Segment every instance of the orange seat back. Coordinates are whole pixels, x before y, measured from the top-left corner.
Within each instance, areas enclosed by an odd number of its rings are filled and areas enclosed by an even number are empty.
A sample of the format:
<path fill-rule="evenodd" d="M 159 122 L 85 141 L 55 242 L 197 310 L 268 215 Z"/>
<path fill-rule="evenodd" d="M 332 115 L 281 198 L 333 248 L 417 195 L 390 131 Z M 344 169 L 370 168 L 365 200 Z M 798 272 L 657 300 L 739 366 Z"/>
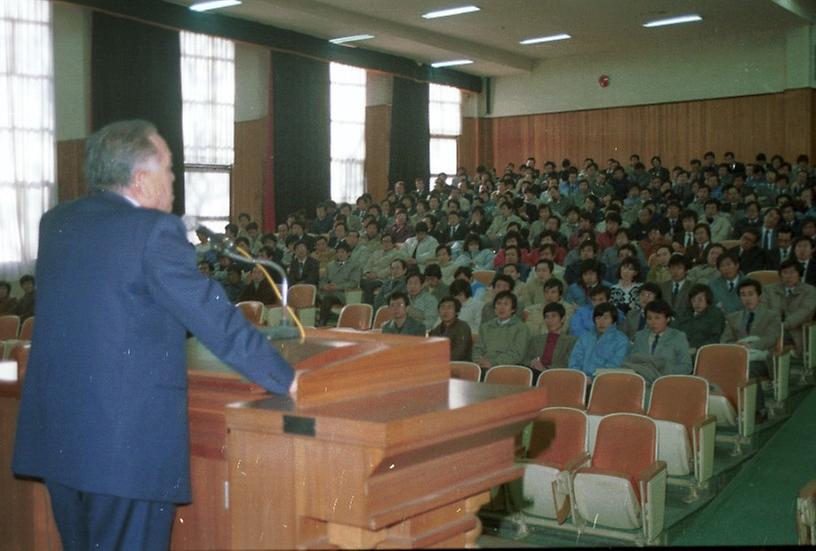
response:
<path fill-rule="evenodd" d="M 645 380 L 637 374 L 611 372 L 613 373 L 604 373 L 595 377 L 589 400 L 588 413 L 595 415 L 604 415 L 612 413 L 643 413 L 645 393 Z"/>
<path fill-rule="evenodd" d="M 477 363 L 463 361 L 450 361 L 451 374 L 451 378 L 455 379 L 466 380 L 475 382 L 479 382 L 481 375 L 481 370 Z"/>
<path fill-rule="evenodd" d="M 10 358 L 18 363 L 18 374 L 19 380 L 22 380 L 25 374 L 31 346 L 29 343 L 20 343 L 13 348 L 10 354 Z"/>
<path fill-rule="evenodd" d="M 640 415 L 624 413 L 607 415 L 600 421 L 596 438 L 591 465 L 595 469 L 625 474 L 632 484 L 636 495 L 640 495 L 639 488 L 637 482 L 638 475 L 656 461 L 657 445 L 657 429 L 655 423 L 647 417 Z"/>
<path fill-rule="evenodd" d="M 527 386 L 531 386 L 532 380 L 532 372 L 528 367 L 513 365 L 501 365 L 492 367 L 486 372 L 484 381 L 485 383 L 506 385 Z"/>
<path fill-rule="evenodd" d="M 587 451 L 587 420 L 584 412 L 575 408 L 552 407 L 543 409 L 533 423 L 528 452 L 528 457 L 535 462 L 549 464 L 563 471 L 568 462 L 583 453 Z"/>
<path fill-rule="evenodd" d="M 264 306 L 262 302 L 258 301 L 244 301 L 236 303 L 236 307 L 239 308 L 246 319 L 255 325 L 261 325 L 261 321 L 262 319 Z"/>
<path fill-rule="evenodd" d="M 349 328 L 364 331 L 371 329 L 371 320 L 373 308 L 370 304 L 351 304 L 343 307 L 339 315 L 337 326 L 339 328 Z"/>
<path fill-rule="evenodd" d="M 722 393 L 731 403 L 735 410 L 738 408 L 738 387 L 746 383 L 749 377 L 748 363 L 749 357 L 747 349 L 742 346 L 734 344 L 713 344 L 703 346 L 698 349 L 695 370 L 696 375 L 719 387 Z"/>
<path fill-rule="evenodd" d="M 685 426 L 689 438 L 693 431 L 694 425 L 706 417 L 708 410 L 708 384 L 706 380 L 700 377 L 684 375 L 667 375 L 657 378 L 653 384 L 648 413 L 651 418 L 679 423 Z"/>
<path fill-rule="evenodd" d="M 0 317 L 0 340 L 6 340 L 15 339 L 18 337 L 20 330 L 20 318 L 16 315 L 4 315 Z"/>
<path fill-rule="evenodd" d="M 316 295 L 316 286 L 309 284 L 296 284 L 289 288 L 287 296 L 287 302 L 288 306 L 294 309 L 311 307 L 315 305 Z"/>
<path fill-rule="evenodd" d="M 583 372 L 573 369 L 551 369 L 541 372 L 536 385 L 547 389 L 547 407 L 555 406 L 585 409 L 587 378 Z"/>
<path fill-rule="evenodd" d="M 33 334 L 35 317 L 33 316 L 24 320 L 20 329 L 19 339 L 24 340 L 31 340 Z"/>
<path fill-rule="evenodd" d="M 377 311 L 375 316 L 372 329 L 381 329 L 384 324 L 394 318 L 391 309 L 387 306 L 381 306 Z"/>

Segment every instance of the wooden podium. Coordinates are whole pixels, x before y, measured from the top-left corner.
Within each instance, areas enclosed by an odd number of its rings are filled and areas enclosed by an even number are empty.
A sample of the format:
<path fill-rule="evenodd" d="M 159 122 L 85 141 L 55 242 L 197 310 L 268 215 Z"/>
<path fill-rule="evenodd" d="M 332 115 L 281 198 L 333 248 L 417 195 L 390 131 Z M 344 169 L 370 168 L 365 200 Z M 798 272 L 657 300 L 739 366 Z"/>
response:
<path fill-rule="evenodd" d="M 297 400 L 269 395 L 228 369 L 192 338 L 188 343 L 191 462 L 193 504 L 178 508 L 171 541 L 172 549 L 370 548 L 457 547 L 472 546 L 482 530 L 476 513 L 489 496 L 490 488 L 521 476 L 522 470 L 514 464 L 514 437 L 543 407 L 544 398 L 540 390 L 449 380 L 449 341 L 344 331 L 308 330 L 306 342 L 280 341 L 275 345 L 300 374 Z M 44 485 L 31 481 L 14 481 L 9 470 L 1 475 L 2 488 L 11 483 L 18 495 L 0 510 L 17 512 L 14 524 L 0 523 L 0 537 L 36 549 L 59 549 Z M 7 387 L 5 414 L 16 413 L 19 380 Z M 4 441 L 12 440 L 14 417 L 4 415 Z M 5 448 L 2 464 L 8 465 L 10 447 Z"/>

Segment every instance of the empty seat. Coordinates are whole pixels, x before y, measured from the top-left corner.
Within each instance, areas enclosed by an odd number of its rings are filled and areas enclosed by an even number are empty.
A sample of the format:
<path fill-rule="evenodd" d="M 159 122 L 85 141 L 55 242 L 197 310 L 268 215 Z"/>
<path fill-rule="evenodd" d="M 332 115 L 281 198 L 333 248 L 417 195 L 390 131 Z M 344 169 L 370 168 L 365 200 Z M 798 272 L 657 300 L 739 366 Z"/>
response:
<path fill-rule="evenodd" d="M 341 309 L 337 325 L 338 328 L 348 328 L 363 331 L 367 331 L 371 328 L 373 308 L 370 304 L 347 304 Z"/>
<path fill-rule="evenodd" d="M 652 387 L 648 414 L 657 424 L 659 441 L 658 450 L 658 459 L 666 462 L 668 476 L 686 476 L 693 472 L 696 482 L 701 483 L 710 478 L 713 472 L 714 442 L 716 423 L 715 416 L 708 416 L 708 401 L 709 393 L 707 381 L 700 377 L 685 375 L 668 375 L 657 378 Z"/>
<path fill-rule="evenodd" d="M 607 414 L 616 413 L 631 413 L 640 414 L 644 413 L 645 397 L 645 379 L 637 373 L 607 372 L 595 375 L 590 394 L 587 411 L 589 423 L 589 449 L 591 454 L 594 448 L 595 437 L 601 418 Z"/>
<path fill-rule="evenodd" d="M 20 330 L 19 340 L 31 340 L 33 334 L 35 317 L 32 316 L 23 321 Z"/>
<path fill-rule="evenodd" d="M 256 326 L 259 326 L 263 324 L 264 305 L 261 301 L 243 301 L 236 303 L 235 306 L 240 309 L 246 319 Z"/>
<path fill-rule="evenodd" d="M 532 386 L 532 370 L 528 367 L 516 365 L 497 365 L 488 369 L 484 378 L 484 383 L 524 386 Z"/>
<path fill-rule="evenodd" d="M 624 530 L 643 529 L 643 537 L 647 542 L 652 541 L 662 532 L 667 474 L 665 464 L 657 459 L 658 438 L 656 425 L 652 419 L 642 415 L 623 413 L 606 415 L 599 423 L 596 446 L 589 466 L 579 468 L 574 476 L 573 489 L 575 499 L 573 514 L 577 513 L 582 524 L 589 528 L 599 525 Z"/>
<path fill-rule="evenodd" d="M 780 282 L 780 276 L 776 270 L 759 270 L 750 272 L 745 276 L 748 278 L 757 280 L 763 286 Z"/>
<path fill-rule="evenodd" d="M 755 422 L 755 407 L 757 384 L 749 379 L 749 354 L 745 347 L 735 344 L 712 344 L 700 347 L 697 352 L 694 374 L 703 378 L 717 388 L 709 394 L 709 412 L 716 416 L 718 426 L 736 427 L 740 436 L 747 437 L 753 433 Z"/>
<path fill-rule="evenodd" d="M 526 501 L 532 501 L 532 504 L 523 510 L 526 515 L 554 519 L 561 523 L 568 517 L 570 510 L 570 487 L 572 472 L 589 461 L 587 435 L 587 418 L 585 413 L 579 409 L 560 407 L 544 408 L 533 423 L 523 479 L 523 493 Z"/>
<path fill-rule="evenodd" d="M 378 308 L 374 318 L 372 329 L 380 330 L 385 323 L 393 318 L 393 314 L 391 310 L 388 306 L 382 306 Z"/>
<path fill-rule="evenodd" d="M 455 379 L 466 380 L 475 382 L 479 382 L 481 375 L 481 369 L 477 363 L 465 361 L 450 361 L 451 374 L 451 378 Z"/>
<path fill-rule="evenodd" d="M 731 239 L 733 240 L 723 240 L 719 243 L 727 250 L 733 249 L 740 246 L 740 240 L 736 239 Z"/>
<path fill-rule="evenodd" d="M 16 315 L 4 315 L 0 317 L 0 340 L 4 340 L 17 339 L 20 331 L 20 318 Z"/>
<path fill-rule="evenodd" d="M 317 309 L 315 305 L 316 301 L 317 291 L 316 286 L 309 284 L 296 284 L 289 288 L 287 295 L 287 305 L 294 311 L 298 318 L 304 326 L 315 327 Z"/>
<path fill-rule="evenodd" d="M 585 409 L 588 378 L 583 372 L 573 369 L 547 369 L 540 374 L 536 385 L 547 389 L 547 407 L 558 406 Z"/>

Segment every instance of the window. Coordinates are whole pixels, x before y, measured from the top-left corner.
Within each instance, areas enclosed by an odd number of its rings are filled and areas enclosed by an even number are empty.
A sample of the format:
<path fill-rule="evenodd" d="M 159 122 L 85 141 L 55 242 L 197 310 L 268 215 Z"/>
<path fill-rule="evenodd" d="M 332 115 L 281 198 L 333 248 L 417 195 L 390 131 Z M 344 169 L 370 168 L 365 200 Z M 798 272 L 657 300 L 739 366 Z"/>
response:
<path fill-rule="evenodd" d="M 431 185 L 438 173 L 445 172 L 448 176 L 449 185 L 456 173 L 457 165 L 457 139 L 461 132 L 461 92 L 456 88 L 441 85 L 429 84 L 429 91 L 430 161 Z"/>
<path fill-rule="evenodd" d="M 0 279 L 16 280 L 21 274 L 33 271 L 36 258 L 41 215 L 55 202 L 55 140 L 51 6 L 47 0 L 0 0 L 0 148 L 3 160 L 0 164 Z"/>
<path fill-rule="evenodd" d="M 331 171 L 331 197 L 336 202 L 347 202 L 353 205 L 356 200 L 364 191 L 365 175 L 364 171 L 365 151 L 366 70 L 335 63 L 330 63 Z"/>
<path fill-rule="evenodd" d="M 201 34 L 180 32 L 183 111 L 183 131 L 185 171 L 185 214 L 195 225 L 202 224 L 217 232 L 222 232 L 229 220 L 231 173 L 234 157 L 235 63 L 235 47 L 232 41 Z M 195 233 L 191 231 L 189 238 L 194 242 Z"/>

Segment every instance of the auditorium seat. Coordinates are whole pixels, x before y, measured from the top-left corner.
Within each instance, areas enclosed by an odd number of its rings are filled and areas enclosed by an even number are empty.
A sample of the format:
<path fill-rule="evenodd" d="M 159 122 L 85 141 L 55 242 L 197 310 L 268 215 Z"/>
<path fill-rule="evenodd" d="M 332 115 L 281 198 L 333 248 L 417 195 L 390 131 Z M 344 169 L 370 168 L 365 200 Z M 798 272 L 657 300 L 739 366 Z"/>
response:
<path fill-rule="evenodd" d="M 363 331 L 368 331 L 371 327 L 373 308 L 370 304 L 347 304 L 341 309 L 337 324 L 337 328 L 348 328 Z"/>
<path fill-rule="evenodd" d="M 589 462 L 587 434 L 587 418 L 585 412 L 578 409 L 563 407 L 549 407 L 544 409 L 533 423 L 529 446 L 524 469 L 523 488 L 524 499 L 533 503 L 524 509 L 524 515 L 554 519 L 561 525 L 570 514 L 571 478 L 575 470 Z"/>
<path fill-rule="evenodd" d="M 585 409 L 588 379 L 583 372 L 573 369 L 547 369 L 540 374 L 536 386 L 547 389 L 547 403 L 548 407 L 560 406 L 581 409 Z"/>
<path fill-rule="evenodd" d="M 770 417 L 778 417 L 784 414 L 786 407 L 786 401 L 789 395 L 790 383 L 790 363 L 793 347 L 784 345 L 784 323 L 773 353 L 770 374 L 773 393 L 773 400 L 766 402 Z M 757 392 L 762 391 L 761 386 Z"/>
<path fill-rule="evenodd" d="M 316 319 L 316 301 L 317 291 L 316 286 L 309 284 L 301 284 L 292 285 L 289 289 L 287 296 L 288 306 L 294 311 L 298 318 L 304 326 L 314 327 Z"/>
<path fill-rule="evenodd" d="M 648 414 L 656 422 L 658 430 L 658 459 L 666 463 L 668 476 L 686 476 L 693 473 L 696 484 L 691 488 L 695 489 L 713 475 L 713 469 L 716 423 L 716 417 L 708 415 L 708 401 L 709 393 L 707 381 L 701 377 L 685 375 L 666 375 L 656 379 L 652 386 Z"/>
<path fill-rule="evenodd" d="M 599 532 L 615 537 L 613 533 L 597 530 L 598 526 L 630 531 L 641 528 L 641 533 L 622 532 L 616 536 L 629 539 L 641 544 L 655 541 L 663 530 L 667 473 L 665 463 L 657 459 L 658 440 L 656 423 L 644 415 L 617 413 L 604 416 L 598 427 L 596 446 L 589 466 L 578 468 L 574 478 L 573 486 L 575 501 L 572 514 L 578 514 L 578 521 L 588 533 Z"/>
<path fill-rule="evenodd" d="M 722 435 L 717 435 L 717 440 L 732 440 L 735 445 L 734 454 L 740 453 L 740 442 L 753 434 L 755 425 L 755 409 L 757 386 L 755 381 L 749 379 L 749 357 L 747 348 L 736 344 L 711 344 L 700 347 L 697 352 L 694 374 L 703 378 L 717 387 L 709 393 L 709 412 L 716 417 L 718 426 L 735 428 L 738 434 L 736 438 L 727 438 Z"/>
<path fill-rule="evenodd" d="M 484 383 L 495 384 L 525 386 L 531 386 L 533 373 L 531 369 L 527 367 L 518 365 L 498 365 L 489 368 L 486 373 L 484 379 Z"/>
<path fill-rule="evenodd" d="M 477 363 L 466 361 L 450 361 L 451 377 L 453 379 L 465 380 L 475 382 L 479 382 L 481 375 L 481 369 Z"/>
<path fill-rule="evenodd" d="M 637 373 L 611 372 L 605 372 L 595 376 L 590 393 L 587 411 L 589 424 L 589 449 L 592 454 L 599 423 L 604 416 L 613 413 L 624 413 L 643 414 L 645 401 L 645 379 Z"/>
<path fill-rule="evenodd" d="M 803 363 L 800 374 L 800 384 L 807 384 L 809 376 L 813 376 L 816 365 L 816 321 L 810 321 L 802 325 L 803 336 Z"/>
<path fill-rule="evenodd" d="M 19 340 L 26 340 L 30 341 L 32 338 L 34 327 L 35 316 L 32 316 L 23 321 L 20 329 Z"/>
<path fill-rule="evenodd" d="M 0 341 L 5 340 L 17 339 L 20 331 L 20 318 L 16 315 L 4 315 L 0 317 Z"/>
<path fill-rule="evenodd" d="M 738 239 L 732 239 L 730 240 L 723 240 L 719 243 L 725 248 L 726 251 L 736 248 L 740 246 L 740 240 Z"/>
<path fill-rule="evenodd" d="M 19 376 L 19 380 L 22 380 L 26 371 L 31 347 L 31 343 L 18 343 L 12 350 L 9 357 L 16 362 Z"/>
<path fill-rule="evenodd" d="M 780 276 L 776 270 L 759 270 L 750 272 L 745 276 L 748 278 L 757 280 L 763 287 L 767 285 L 779 283 L 780 281 Z"/>
<path fill-rule="evenodd" d="M 374 318 L 372 329 L 377 330 L 381 330 L 382 326 L 388 321 L 393 320 L 393 314 L 389 306 L 382 306 L 378 308 Z"/>
<path fill-rule="evenodd" d="M 475 270 L 472 275 L 473 275 L 473 280 L 478 282 L 486 286 L 486 287 L 490 287 L 496 274 L 493 270 Z"/>
<path fill-rule="evenodd" d="M 260 326 L 263 324 L 264 310 L 264 304 L 259 301 L 244 301 L 236 303 L 235 306 L 240 309 L 246 319 L 256 326 Z"/>

